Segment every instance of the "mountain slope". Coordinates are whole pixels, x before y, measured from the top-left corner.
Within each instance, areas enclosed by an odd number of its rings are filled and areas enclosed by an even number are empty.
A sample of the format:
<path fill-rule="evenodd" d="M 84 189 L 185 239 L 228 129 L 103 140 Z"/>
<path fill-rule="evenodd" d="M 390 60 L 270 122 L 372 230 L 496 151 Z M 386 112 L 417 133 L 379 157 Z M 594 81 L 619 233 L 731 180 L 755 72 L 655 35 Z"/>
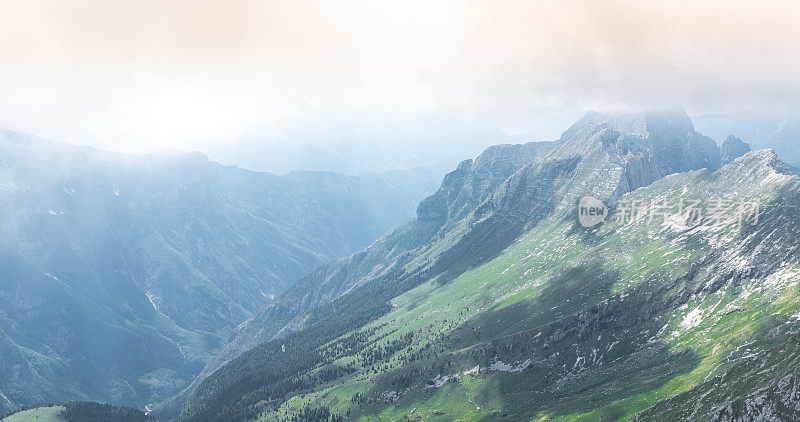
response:
<path fill-rule="evenodd" d="M 797 324 L 790 321 L 791 328 L 783 330 L 770 330 L 771 339 L 760 339 L 774 342 L 779 339 L 776 346 L 755 352 L 737 353 L 731 364 L 719 375 L 707 380 L 691 390 L 665 400 L 637 417 L 637 421 L 688 420 L 714 420 L 718 421 L 763 420 L 791 421 L 800 419 L 800 406 L 798 406 L 798 374 L 800 351 Z"/>
<path fill-rule="evenodd" d="M 229 344 L 209 362 L 189 389 L 160 409 L 165 415 L 176 416 L 200 382 L 225 363 L 249 349 L 269 340 L 280 333 L 287 333 L 302 327 L 310 309 L 329 302 L 361 285 L 400 269 L 410 256 L 428 248 L 440 233 L 446 233 L 449 227 L 462 218 L 466 210 L 473 208 L 516 170 L 552 149 L 553 143 L 542 142 L 520 145 L 501 145 L 490 147 L 475 160 L 466 160 L 453 172 L 446 176 L 439 191 L 418 205 L 418 218 L 381 239 L 369 248 L 350 257 L 321 267 L 307 276 L 286 292 L 259 310 L 254 317 L 238 327 Z"/>
<path fill-rule="evenodd" d="M 338 413 L 396 419 L 416 413 L 427 420 L 493 419 L 505 416 L 512 420 L 539 419 L 626 419 L 662 400 L 689 389 L 745 352 L 756 335 L 774 325 L 796 324 L 798 284 L 798 214 L 798 183 L 771 155 L 755 156 L 714 173 L 700 172 L 670 176 L 622 199 L 650 203 L 650 199 L 671 198 L 676 214 L 681 198 L 729 197 L 736 201 L 760 194 L 766 209 L 759 224 L 742 226 L 707 219 L 697 226 L 686 226 L 680 218 L 618 226 L 610 224 L 594 233 L 576 229 L 574 220 L 544 222 L 496 259 L 442 286 L 432 282 L 393 300 L 394 310 L 368 327 L 378 349 L 386 348 L 392 351 L 364 371 L 336 384 L 323 384 L 311 395 L 290 399 L 276 414 L 303 407 L 305 403 L 329 407 Z M 390 349 L 393 339 L 413 337 L 399 349 Z M 652 420 L 674 420 L 661 414 Z M 757 191 L 744 190 L 743 186 L 759 186 Z M 779 339 L 792 346 L 790 336 Z"/>
<path fill-rule="evenodd" d="M 282 177 L 218 165 L 200 154 L 160 154 L 129 156 L 50 142 L 10 131 L 0 134 L 0 360 L 0 409 L 10 409 L 18 405 L 72 399 L 89 399 L 141 406 L 182 390 L 224 342 L 231 330 L 272 296 L 277 295 L 319 264 L 362 248 L 409 216 L 411 206 L 377 177 L 354 177 L 328 173 L 297 172 Z"/>
<path fill-rule="evenodd" d="M 552 236 L 564 230 L 571 234 L 576 223 L 569 221 L 578 198 L 589 193 L 613 202 L 626 193 L 680 170 L 719 166 L 719 151 L 711 140 L 695 133 L 686 114 L 669 112 L 632 115 L 599 115 L 592 112 L 568 130 L 549 152 L 524 164 L 507 176 L 497 173 L 481 191 L 485 196 L 471 194 L 477 185 L 464 165 L 448 176 L 441 190 L 419 206 L 417 220 L 348 260 L 321 269 L 257 314 L 237 336 L 254 333 L 262 341 L 275 338 L 233 360 L 200 383 L 182 420 L 203 420 L 253 418 L 264 412 L 270 417 L 289 414 L 303 406 L 299 393 L 318 392 L 307 397 L 338 412 L 374 412 L 381 402 L 395 398 L 400 390 L 372 390 L 378 375 L 392 373 L 388 379 L 411 381 L 415 377 L 402 371 L 421 361 L 441 367 L 436 355 L 453 352 L 446 335 L 466 318 L 477 324 L 466 332 L 487 335 L 511 334 L 547 323 L 553 316 L 539 310 L 518 325 L 494 327 L 482 318 L 497 294 L 514 296 L 502 276 L 512 267 L 501 266 L 508 253 L 526 242 L 528 236 Z M 582 298 L 564 307 L 562 318 L 600 301 L 608 280 L 614 280 L 613 271 L 597 278 L 597 295 L 582 296 L 578 286 L 573 291 Z M 577 277 L 589 270 L 552 267 L 554 273 L 564 272 Z M 540 268 L 541 264 L 518 269 L 523 275 Z M 547 250 L 563 253 L 564 247 L 556 245 Z M 468 303 L 471 299 L 491 300 L 487 303 Z M 408 313 L 400 324 L 398 311 Z M 473 277 L 476 271 L 484 271 L 483 276 Z M 470 341 L 486 341 L 480 335 Z"/>
<path fill-rule="evenodd" d="M 800 248 L 795 240 L 800 232 L 800 183 L 771 152 L 758 151 L 716 172 L 701 171 L 671 176 L 622 198 L 622 202 L 669 198 L 676 201 L 671 216 L 662 221 L 642 221 L 621 226 L 610 224 L 594 232 L 576 229 L 574 221 L 545 221 L 497 258 L 442 285 L 435 279 L 392 300 L 392 309 L 378 320 L 323 347 L 333 355 L 328 364 L 304 376 L 318 378 L 311 393 L 286 396 L 285 403 L 262 415 L 268 419 L 293 414 L 306 407 L 328 407 L 338 414 L 395 419 L 417 415 L 425 420 L 480 419 L 627 419 L 678 393 L 692 394 L 679 400 L 697 413 L 681 413 L 671 401 L 651 410 L 651 420 L 708 420 L 710 415 L 751 416 L 770 413 L 792 421 L 792 367 L 783 365 L 796 354 L 800 287 Z M 742 201 L 760 200 L 765 207 L 758 223 L 725 221 L 709 216 L 690 226 L 677 212 L 679 201 L 718 196 Z M 352 358 L 353 372 L 325 383 L 322 375 L 338 367 L 346 369 Z M 345 347 L 362 335 L 371 340 L 357 355 Z M 697 396 L 712 403 L 697 410 Z M 776 378 L 762 376 L 767 367 Z M 720 373 L 722 379 L 701 384 Z M 713 386 L 714 397 L 702 393 Z M 618 206 L 614 218 L 624 211 Z"/>

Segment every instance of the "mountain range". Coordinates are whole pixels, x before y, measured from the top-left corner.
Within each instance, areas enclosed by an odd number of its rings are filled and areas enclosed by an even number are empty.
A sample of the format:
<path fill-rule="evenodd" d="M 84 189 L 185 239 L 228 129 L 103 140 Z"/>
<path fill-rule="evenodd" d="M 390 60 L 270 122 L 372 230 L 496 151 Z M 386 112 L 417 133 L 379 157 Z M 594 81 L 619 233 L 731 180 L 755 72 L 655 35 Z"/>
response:
<path fill-rule="evenodd" d="M 160 402 L 149 415 L 176 421 L 505 420 L 799 420 L 800 360 L 800 181 L 778 153 L 727 134 L 722 146 L 699 132 L 683 110 L 636 113 L 587 113 L 554 141 L 491 146 L 445 175 L 438 190 L 419 201 L 430 190 L 431 168 L 355 177 L 323 172 L 293 172 L 281 177 L 217 164 L 198 154 L 122 155 L 52 143 L 6 132 L 3 153 L 4 237 L 0 304 L 0 361 L 16 378 L 0 385 L 0 397 L 9 407 L 36 402 L 88 399 L 138 406 Z M 584 221 L 587 206 L 592 208 L 592 223 Z"/>
<path fill-rule="evenodd" d="M 772 150 L 758 150 L 737 157 L 728 147 L 725 166 L 716 142 L 698 133 L 683 111 L 628 114 L 586 114 L 555 142 L 496 146 L 446 176 L 439 191 L 419 204 L 416 218 L 362 251 L 319 268 L 267 304 L 236 331 L 231 341 L 184 393 L 157 408 L 157 414 L 182 421 L 245 420 L 337 420 L 341 418 L 376 420 L 605 420 L 742 419 L 771 416 L 796 419 L 797 372 L 784 364 L 796 354 L 796 335 L 800 326 L 798 216 L 800 182 Z M 604 224 L 587 229 L 578 222 L 578 202 L 588 195 L 609 207 L 610 215 Z M 750 363 L 761 356 L 762 367 Z M 758 377 L 761 370 L 776 377 Z"/>
<path fill-rule="evenodd" d="M 233 329 L 266 302 L 322 263 L 353 253 L 412 216 L 419 185 L 396 190 L 378 176 L 355 177 L 326 172 L 293 172 L 284 177 L 216 164 L 200 153 L 160 153 L 137 156 L 119 154 L 52 142 L 5 130 L 0 136 L 0 358 L 0 411 L 39 402 L 88 399 L 139 406 L 162 400 L 182 390 L 225 343 Z M 397 183 L 407 179 L 394 174 Z"/>
<path fill-rule="evenodd" d="M 756 149 L 773 149 L 781 159 L 788 163 L 800 163 L 800 150 L 797 140 L 800 135 L 800 117 L 797 113 L 775 112 L 770 113 L 752 111 L 727 114 L 707 114 L 695 116 L 693 120 L 699 131 L 711 137 L 721 144 L 727 137 L 734 135 L 742 139 Z"/>

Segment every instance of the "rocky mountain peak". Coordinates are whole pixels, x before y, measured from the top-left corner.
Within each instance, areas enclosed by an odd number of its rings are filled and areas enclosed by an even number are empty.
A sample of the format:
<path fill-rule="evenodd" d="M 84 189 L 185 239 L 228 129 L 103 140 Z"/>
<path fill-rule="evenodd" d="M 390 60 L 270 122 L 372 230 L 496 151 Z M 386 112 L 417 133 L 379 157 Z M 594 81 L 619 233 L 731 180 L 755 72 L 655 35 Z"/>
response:
<path fill-rule="evenodd" d="M 456 170 L 446 175 L 439 190 L 433 195 L 422 201 L 417 210 L 417 216 L 421 221 L 434 222 L 440 225 L 447 221 L 452 221 L 462 218 L 511 175 L 520 168 L 542 156 L 553 148 L 554 142 L 531 142 L 524 144 L 507 144 L 495 145 L 488 148 L 474 160 L 466 160 L 461 163 Z"/>
<path fill-rule="evenodd" d="M 605 113 L 589 112 L 564 132 L 559 142 L 558 150 L 588 157 L 594 149 L 601 146 L 610 159 L 625 169 L 629 185 L 626 190 L 644 186 L 668 174 L 704 168 L 715 169 L 721 167 L 721 158 L 718 146 L 712 139 L 697 132 L 689 116 L 682 110 L 668 110 L 631 113 Z"/>
<path fill-rule="evenodd" d="M 610 112 L 606 113 L 593 111 L 589 111 L 562 134 L 561 141 L 570 138 L 579 130 L 588 125 L 596 125 L 605 124 L 619 132 L 631 136 L 647 138 L 658 133 L 667 132 L 684 135 L 695 132 L 694 126 L 688 114 L 683 110 L 662 110 L 660 111 L 632 112 Z"/>
<path fill-rule="evenodd" d="M 723 143 L 721 151 L 721 161 L 723 165 L 729 163 L 735 159 L 742 156 L 751 151 L 750 145 L 741 139 L 731 135 Z"/>
<path fill-rule="evenodd" d="M 767 169 L 773 173 L 784 175 L 792 175 L 791 167 L 785 163 L 777 154 L 773 149 L 763 149 L 762 150 L 750 151 L 735 159 L 725 167 L 729 171 L 734 171 L 738 169 L 745 171 L 763 169 Z"/>

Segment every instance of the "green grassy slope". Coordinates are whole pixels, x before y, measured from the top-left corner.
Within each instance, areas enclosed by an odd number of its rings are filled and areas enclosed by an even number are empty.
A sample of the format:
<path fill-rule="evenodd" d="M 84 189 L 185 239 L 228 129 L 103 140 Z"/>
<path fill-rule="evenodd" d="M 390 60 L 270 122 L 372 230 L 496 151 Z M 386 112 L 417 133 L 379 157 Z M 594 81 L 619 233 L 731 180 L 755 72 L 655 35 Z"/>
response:
<path fill-rule="evenodd" d="M 62 415 L 65 408 L 62 406 L 53 406 L 51 407 L 41 407 L 20 412 L 2 419 L 2 422 L 67 422 Z"/>

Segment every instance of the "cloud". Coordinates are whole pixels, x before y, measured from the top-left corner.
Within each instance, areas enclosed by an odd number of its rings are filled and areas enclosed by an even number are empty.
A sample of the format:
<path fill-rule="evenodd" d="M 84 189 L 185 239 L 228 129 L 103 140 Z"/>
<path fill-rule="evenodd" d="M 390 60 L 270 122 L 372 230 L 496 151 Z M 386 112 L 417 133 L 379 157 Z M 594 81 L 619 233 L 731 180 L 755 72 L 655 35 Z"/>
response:
<path fill-rule="evenodd" d="M 697 112 L 721 112 L 752 108 L 796 108 L 800 103 L 800 82 L 795 75 L 800 62 L 800 3 L 786 0 L 747 1 L 420 1 L 416 0 L 350 1 L 103 1 L 10 1 L 0 1 L 0 125 L 62 139 L 125 150 L 147 150 L 163 147 L 200 148 L 205 143 L 313 109 L 333 109 L 366 114 L 371 112 L 422 113 L 446 112 L 491 118 L 512 132 L 533 129 L 548 132 L 552 115 L 571 116 L 587 108 L 643 108 L 680 105 Z"/>

